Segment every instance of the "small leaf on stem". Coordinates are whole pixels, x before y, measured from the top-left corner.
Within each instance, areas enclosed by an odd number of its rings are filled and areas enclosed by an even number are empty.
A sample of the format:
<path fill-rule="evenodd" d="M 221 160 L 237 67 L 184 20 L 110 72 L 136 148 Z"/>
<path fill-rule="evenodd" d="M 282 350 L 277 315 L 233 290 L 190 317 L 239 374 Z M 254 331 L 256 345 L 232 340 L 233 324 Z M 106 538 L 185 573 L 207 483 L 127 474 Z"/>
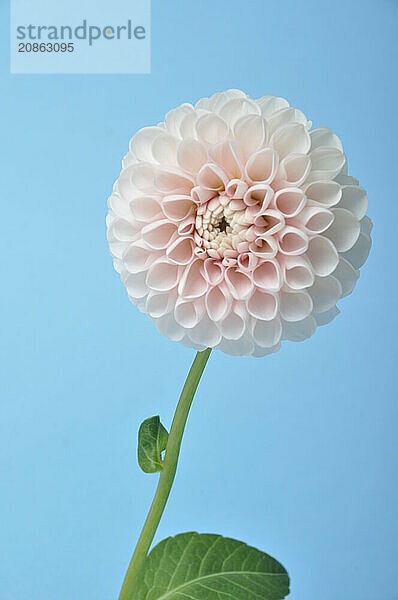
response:
<path fill-rule="evenodd" d="M 166 448 L 168 437 L 168 433 L 160 421 L 160 416 L 155 416 L 144 420 L 140 427 L 138 434 L 138 462 L 142 470 L 147 473 L 153 473 L 161 471 L 163 467 L 162 453 Z"/>

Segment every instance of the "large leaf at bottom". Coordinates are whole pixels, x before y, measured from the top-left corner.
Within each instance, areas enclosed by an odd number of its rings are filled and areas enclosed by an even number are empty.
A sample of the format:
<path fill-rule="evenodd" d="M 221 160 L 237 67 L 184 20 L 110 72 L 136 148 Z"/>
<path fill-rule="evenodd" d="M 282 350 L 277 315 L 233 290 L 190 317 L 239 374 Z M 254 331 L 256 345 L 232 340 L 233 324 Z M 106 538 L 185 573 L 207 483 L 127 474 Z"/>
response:
<path fill-rule="evenodd" d="M 163 540 L 151 551 L 144 564 L 139 586 L 132 600 L 281 600 L 289 594 L 289 577 L 283 566 L 270 556 L 239 541 L 212 534 L 185 533 Z"/>

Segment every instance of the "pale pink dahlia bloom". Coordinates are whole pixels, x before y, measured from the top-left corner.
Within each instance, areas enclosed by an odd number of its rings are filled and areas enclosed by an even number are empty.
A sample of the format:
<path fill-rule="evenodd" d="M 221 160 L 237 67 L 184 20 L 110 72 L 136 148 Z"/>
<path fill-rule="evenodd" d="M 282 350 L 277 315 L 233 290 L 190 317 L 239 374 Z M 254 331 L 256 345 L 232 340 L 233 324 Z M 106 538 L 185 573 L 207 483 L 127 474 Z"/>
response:
<path fill-rule="evenodd" d="M 357 180 L 347 175 L 346 161 L 340 140 L 333 132 L 325 128 L 311 130 L 311 124 L 300 110 L 290 107 L 285 99 L 267 95 L 255 101 L 239 90 L 229 90 L 201 100 L 194 105 L 184 104 L 168 113 L 163 123 L 142 129 L 133 137 L 119 178 L 109 199 L 108 239 L 115 266 L 127 290 L 130 300 L 155 321 L 161 333 L 196 349 L 215 347 L 232 354 L 263 355 L 278 349 L 282 339 L 298 341 L 311 336 L 317 327 L 330 321 L 338 312 L 336 302 L 352 291 L 369 251 L 371 223 L 366 216 L 367 197 Z"/>

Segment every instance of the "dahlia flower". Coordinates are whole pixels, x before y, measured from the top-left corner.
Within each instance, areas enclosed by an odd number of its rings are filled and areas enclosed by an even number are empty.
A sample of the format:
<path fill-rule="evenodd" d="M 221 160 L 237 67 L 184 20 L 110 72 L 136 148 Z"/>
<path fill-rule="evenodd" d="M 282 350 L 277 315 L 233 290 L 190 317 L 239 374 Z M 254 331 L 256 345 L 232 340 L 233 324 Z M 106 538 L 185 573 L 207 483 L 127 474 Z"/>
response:
<path fill-rule="evenodd" d="M 110 199 L 107 220 L 109 247 L 117 270 L 132 302 L 155 322 L 160 332 L 197 350 L 214 347 L 228 353 L 260 356 L 279 349 L 281 340 L 301 341 L 312 335 L 318 325 L 326 324 L 339 312 L 335 304 L 352 291 L 370 249 L 371 221 L 366 217 L 367 195 L 356 179 L 347 175 L 347 163 L 340 140 L 331 130 L 324 128 L 312 129 L 305 115 L 282 98 L 267 95 L 255 101 L 239 90 L 229 90 L 200 100 L 194 105 L 184 104 L 168 113 L 163 123 L 141 129 L 132 139 Z"/>

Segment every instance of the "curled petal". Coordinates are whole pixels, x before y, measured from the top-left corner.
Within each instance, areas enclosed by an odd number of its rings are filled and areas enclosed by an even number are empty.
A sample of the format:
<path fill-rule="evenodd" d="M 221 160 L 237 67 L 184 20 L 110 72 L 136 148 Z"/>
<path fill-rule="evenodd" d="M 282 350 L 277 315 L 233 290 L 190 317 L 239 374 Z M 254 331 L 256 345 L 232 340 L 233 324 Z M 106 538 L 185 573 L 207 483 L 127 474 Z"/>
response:
<path fill-rule="evenodd" d="M 207 190 L 214 192 L 219 191 L 223 191 L 229 180 L 227 175 L 223 169 L 217 165 L 208 163 L 203 166 L 199 172 L 197 178 L 197 184 Z"/>
<path fill-rule="evenodd" d="M 323 146 L 335 148 L 342 152 L 343 150 L 342 144 L 340 140 L 336 134 L 327 128 L 317 128 L 310 132 L 311 142 L 311 150 Z"/>
<path fill-rule="evenodd" d="M 339 259 L 338 253 L 333 243 L 327 238 L 323 236 L 315 236 L 310 240 L 307 252 L 307 256 L 310 261 L 315 274 L 322 277 L 329 275 L 334 271 L 338 263 Z"/>
<path fill-rule="evenodd" d="M 257 228 L 261 229 L 261 234 L 259 234 L 259 238 L 263 239 L 268 238 L 272 236 L 283 228 L 285 224 L 285 221 L 283 216 L 279 211 L 271 209 L 267 209 L 265 210 L 260 210 L 258 214 L 254 217 L 254 223 Z"/>
<path fill-rule="evenodd" d="M 246 273 L 239 271 L 234 267 L 228 267 L 225 272 L 225 280 L 230 290 L 233 297 L 237 300 L 243 300 L 249 296 L 253 288 L 253 283 L 250 277 Z"/>
<path fill-rule="evenodd" d="M 247 115 L 256 114 L 260 114 L 260 109 L 258 105 L 247 97 L 239 98 L 233 98 L 226 102 L 219 111 L 219 115 L 227 122 L 232 129 L 240 117 Z"/>
<path fill-rule="evenodd" d="M 362 188 L 358 186 L 354 185 L 348 185 L 342 187 L 342 196 L 340 201 L 338 205 L 339 208 L 343 208 L 349 210 L 359 221 L 363 218 L 366 213 L 368 202 L 366 191 Z"/>
<path fill-rule="evenodd" d="M 199 185 L 192 188 L 191 192 L 191 196 L 194 202 L 198 204 L 204 204 L 217 195 L 217 191 L 205 188 Z"/>
<path fill-rule="evenodd" d="M 161 254 L 153 251 L 153 249 L 148 246 L 141 239 L 128 246 L 123 255 L 123 262 L 128 272 L 133 274 L 148 270 L 150 266 Z"/>
<path fill-rule="evenodd" d="M 165 126 L 169 133 L 174 136 L 179 137 L 180 135 L 180 128 L 183 121 L 186 116 L 192 114 L 194 110 L 192 105 L 188 103 L 185 103 L 180 106 L 176 108 L 171 110 L 166 114 L 165 121 Z"/>
<path fill-rule="evenodd" d="M 279 249 L 282 254 L 291 255 L 298 255 L 303 253 L 307 250 L 309 242 L 308 236 L 302 230 L 292 226 L 286 226 L 279 234 L 279 238 L 278 243 Z"/>
<path fill-rule="evenodd" d="M 311 264 L 305 256 L 301 255 L 302 256 L 285 256 L 283 260 L 284 275 L 284 279 L 286 283 L 291 289 L 298 290 L 310 287 L 314 282 L 314 275 Z"/>
<path fill-rule="evenodd" d="M 244 181 L 240 179 L 231 179 L 227 185 L 225 190 L 228 196 L 233 199 L 239 199 L 243 198 L 246 193 L 248 189 L 248 184 Z"/>
<path fill-rule="evenodd" d="M 162 214 L 162 209 L 160 205 L 159 197 L 155 196 L 148 196 L 141 196 L 134 198 L 130 201 L 130 205 L 131 211 L 134 216 L 138 221 L 149 222 L 155 219 L 159 219 Z"/>
<path fill-rule="evenodd" d="M 174 341 L 181 341 L 184 337 L 185 333 L 184 329 L 177 323 L 172 313 L 170 313 L 156 320 L 156 325 L 160 333 L 161 333 L 169 338 Z"/>
<path fill-rule="evenodd" d="M 125 284 L 129 296 L 135 299 L 139 299 L 145 297 L 149 291 L 148 287 L 146 283 L 146 279 L 147 273 L 144 271 L 138 273 L 130 274 L 126 277 Z"/>
<path fill-rule="evenodd" d="M 278 299 L 276 294 L 274 293 L 265 292 L 259 289 L 255 289 L 253 293 L 246 302 L 247 307 L 249 314 L 256 318 L 268 321 L 274 319 L 277 313 L 278 307 Z"/>
<path fill-rule="evenodd" d="M 268 120 L 269 131 L 269 135 L 271 135 L 278 129 L 285 126 L 290 124 L 297 123 L 307 127 L 307 119 L 302 111 L 292 107 L 285 107 L 275 112 Z"/>
<path fill-rule="evenodd" d="M 282 189 L 277 192 L 276 193 L 273 200 L 273 204 L 278 211 L 286 218 L 290 218 L 294 217 L 300 213 L 306 204 L 306 197 L 303 191 L 299 188 L 290 188 L 288 189 Z"/>
<path fill-rule="evenodd" d="M 268 184 L 274 179 L 278 166 L 279 159 L 277 152 L 271 148 L 264 148 L 252 154 L 246 163 L 245 172 L 247 179 L 252 183 L 259 183 Z"/>
<path fill-rule="evenodd" d="M 223 320 L 220 325 L 220 329 L 223 336 L 225 338 L 228 340 L 237 340 L 241 338 L 245 331 L 246 326 L 246 322 L 244 316 L 244 311 L 240 310 L 238 305 L 235 305 L 230 313 Z"/>
<path fill-rule="evenodd" d="M 203 301 L 199 300 L 193 302 L 190 300 L 185 300 L 178 298 L 175 305 L 174 314 L 175 319 L 178 324 L 185 328 L 190 329 L 197 325 L 201 319 L 203 315 L 205 309 Z"/>
<path fill-rule="evenodd" d="M 369 220 L 365 216 L 361 221 L 361 232 L 356 242 L 353 246 L 349 251 L 343 253 L 342 255 L 356 270 L 363 266 L 369 254 L 372 242 L 370 236 L 367 232 L 369 227 L 362 225 Z"/>
<path fill-rule="evenodd" d="M 225 269 L 221 262 L 212 258 L 210 258 L 205 260 L 203 265 L 204 271 L 204 276 L 206 280 L 211 286 L 215 286 L 222 282 L 224 278 L 224 273 Z"/>
<path fill-rule="evenodd" d="M 205 114 L 199 118 L 196 124 L 196 130 L 199 141 L 200 141 L 207 145 L 213 145 L 227 138 L 228 132 L 228 125 L 220 116 L 213 114 Z"/>
<path fill-rule="evenodd" d="M 340 282 L 342 290 L 341 297 L 344 297 L 350 294 L 353 290 L 355 286 L 359 276 L 359 271 L 354 268 L 346 259 L 340 258 L 339 264 L 333 273 L 333 277 L 334 277 Z"/>
<path fill-rule="evenodd" d="M 108 199 L 108 205 L 109 213 L 113 213 L 118 216 L 123 217 L 127 217 L 131 216 L 131 209 L 129 203 L 124 199 L 121 196 L 117 191 L 114 191 Z"/>
<path fill-rule="evenodd" d="M 282 274 L 278 262 L 274 260 L 264 260 L 253 270 L 253 281 L 255 285 L 264 290 L 272 292 L 280 290 L 283 282 Z"/>
<path fill-rule="evenodd" d="M 252 272 L 259 262 L 259 258 L 251 252 L 243 252 L 238 256 L 237 260 L 238 268 L 242 271 Z"/>
<path fill-rule="evenodd" d="M 222 92 L 217 92 L 207 99 L 206 98 L 199 101 L 196 105 L 197 108 L 202 108 L 219 112 L 224 105 L 230 100 L 234 98 L 246 98 L 247 96 L 243 91 L 236 89 L 229 89 Z"/>
<path fill-rule="evenodd" d="M 352 248 L 359 236 L 360 232 L 360 223 L 354 216 L 352 213 L 345 209 L 339 208 L 334 208 L 332 211 L 334 215 L 334 219 L 333 223 L 326 232 L 325 234 L 333 243 L 338 251 L 339 252 L 345 252 Z"/>
<path fill-rule="evenodd" d="M 137 189 L 143 192 L 150 193 L 155 190 L 155 178 L 157 171 L 157 166 L 149 163 L 138 163 L 130 166 L 121 172 L 118 182 L 118 188 L 123 198 L 129 201 L 137 195 L 135 191 Z"/>
<path fill-rule="evenodd" d="M 332 225 L 334 218 L 334 212 L 319 206 L 311 206 L 303 209 L 294 219 L 294 223 L 301 227 L 310 235 L 320 234 L 324 232 Z"/>
<path fill-rule="evenodd" d="M 310 137 L 307 130 L 303 125 L 296 123 L 279 128 L 275 131 L 271 137 L 270 142 L 270 146 L 275 149 L 282 158 L 289 154 L 294 153 L 306 154 L 310 148 Z"/>
<path fill-rule="evenodd" d="M 313 316 L 318 326 L 321 326 L 329 324 L 340 312 L 336 305 L 330 309 L 321 313 L 314 313 Z"/>
<path fill-rule="evenodd" d="M 236 122 L 234 128 L 234 136 L 241 150 L 244 160 L 248 160 L 249 156 L 258 150 L 264 145 L 266 138 L 266 127 L 264 118 L 261 115 L 251 114 L 239 118 Z"/>
<path fill-rule="evenodd" d="M 168 134 L 163 134 L 157 137 L 156 137 L 152 144 L 152 153 L 154 160 L 163 165 L 175 166 L 178 164 L 177 157 L 177 153 L 179 142 L 176 138 Z"/>
<path fill-rule="evenodd" d="M 321 205 L 327 208 L 337 205 L 341 198 L 342 194 L 342 190 L 340 185 L 334 181 L 330 180 L 326 180 L 324 181 L 317 181 L 309 184 L 305 191 L 308 200 L 317 205 Z"/>
<path fill-rule="evenodd" d="M 243 167 L 242 160 L 240 156 L 239 149 L 233 141 L 224 141 L 214 146 L 209 150 L 209 154 L 212 159 L 217 165 L 222 166 L 223 170 L 229 175 L 228 179 L 226 183 L 228 183 L 229 179 L 237 179 L 241 178 L 243 171 Z"/>
<path fill-rule="evenodd" d="M 149 127 L 145 127 L 139 130 L 132 138 L 129 146 L 130 150 L 134 157 L 140 161 L 147 161 L 149 162 L 153 160 L 152 145 L 156 138 L 164 134 L 164 129 L 157 126 L 153 126 Z"/>
<path fill-rule="evenodd" d="M 313 303 L 310 295 L 305 291 L 294 291 L 296 292 L 281 291 L 280 296 L 280 314 L 283 319 L 288 322 L 295 321 L 300 321 L 311 314 L 313 307 Z"/>
<path fill-rule="evenodd" d="M 119 241 L 124 242 L 130 242 L 135 240 L 140 230 L 138 224 L 133 221 L 119 218 L 114 220 L 110 226 L 110 234 Z"/>
<path fill-rule="evenodd" d="M 320 146 L 321 147 L 316 148 L 310 152 L 310 157 L 312 162 L 312 166 L 310 176 L 311 181 L 323 180 L 326 179 L 334 179 L 341 171 L 345 163 L 345 158 L 343 153 L 337 148 Z"/>
<path fill-rule="evenodd" d="M 221 340 L 221 334 L 218 328 L 214 322 L 210 319 L 205 312 L 200 322 L 191 329 L 190 333 L 190 337 L 195 343 L 199 344 L 204 347 L 213 347 L 217 345 Z"/>
<path fill-rule="evenodd" d="M 196 139 L 197 135 L 196 130 L 196 124 L 203 111 L 199 110 L 193 110 L 195 111 L 189 112 L 185 115 L 181 121 L 179 128 L 179 132 L 180 136 L 183 140 L 192 139 Z"/>
<path fill-rule="evenodd" d="M 175 195 L 168 195 L 163 198 L 162 206 L 165 216 L 172 220 L 176 222 L 180 222 L 184 220 L 191 214 L 193 214 L 196 204 L 192 201 L 191 196 L 181 195 L 177 194 Z"/>
<path fill-rule="evenodd" d="M 191 237 L 178 237 L 173 243 L 169 245 L 166 251 L 166 254 L 170 262 L 180 265 L 186 265 L 190 263 L 193 257 L 194 251 L 194 243 Z"/>
<path fill-rule="evenodd" d="M 285 339 L 296 342 L 304 341 L 313 335 L 316 329 L 317 324 L 315 318 L 311 315 L 301 320 L 289 322 L 287 321 L 283 321 L 283 339 Z"/>
<path fill-rule="evenodd" d="M 165 249 L 171 242 L 177 230 L 176 225 L 168 220 L 164 219 L 149 224 L 142 229 L 142 238 L 149 246 L 155 250 Z"/>
<path fill-rule="evenodd" d="M 205 304 L 208 316 L 213 321 L 218 322 L 224 318 L 229 312 L 232 300 L 228 290 L 221 285 L 212 287 L 207 291 L 205 298 Z"/>
<path fill-rule="evenodd" d="M 173 308 L 177 297 L 176 292 L 159 293 L 151 291 L 148 295 L 146 300 L 146 304 L 145 308 L 147 313 L 153 318 L 159 318 L 164 316 L 174 309 Z"/>
<path fill-rule="evenodd" d="M 187 266 L 180 281 L 178 289 L 180 296 L 189 299 L 197 298 L 205 294 L 209 285 L 206 281 L 203 275 L 203 261 L 198 258 Z"/>
<path fill-rule="evenodd" d="M 207 151 L 201 143 L 193 139 L 183 139 L 178 147 L 177 158 L 178 164 L 185 170 L 192 174 L 196 174 L 206 162 L 208 157 Z"/>
<path fill-rule="evenodd" d="M 155 177 L 155 186 L 160 191 L 167 194 L 175 193 L 182 194 L 187 194 L 189 195 L 194 183 L 193 179 L 177 169 L 163 167 L 159 167 Z"/>
<path fill-rule="evenodd" d="M 267 259 L 275 257 L 278 251 L 278 245 L 276 241 L 272 236 L 268 237 L 264 236 L 262 237 L 258 237 L 249 245 L 249 249 L 252 256 L 257 259 Z M 238 259 L 239 262 L 239 256 Z"/>
<path fill-rule="evenodd" d="M 278 317 L 271 320 L 256 320 L 253 329 L 253 338 L 256 344 L 263 348 L 271 348 L 275 346 L 280 341 L 282 334 L 282 326 L 281 321 Z"/>
<path fill-rule="evenodd" d="M 256 210 L 250 214 L 256 215 L 260 211 L 267 209 L 273 197 L 273 191 L 271 187 L 266 184 L 260 183 L 251 186 L 244 195 L 243 199 L 245 204 L 249 207 L 255 207 Z"/>
<path fill-rule="evenodd" d="M 289 107 L 289 102 L 285 99 L 280 97 L 276 97 L 269 95 L 265 95 L 257 100 L 257 102 L 260 107 L 262 116 L 268 120 L 274 114 L 278 111 L 283 109 Z"/>
<path fill-rule="evenodd" d="M 194 230 L 195 218 L 193 214 L 192 214 L 178 224 L 178 234 L 181 236 L 188 236 L 192 234 Z"/>
<path fill-rule="evenodd" d="M 314 312 L 323 312 L 332 308 L 341 297 L 342 293 L 342 287 L 339 281 L 334 276 L 329 276 L 325 277 L 316 277 L 314 284 L 309 290 L 309 292 L 313 301 Z"/>
<path fill-rule="evenodd" d="M 147 274 L 146 283 L 149 289 L 160 292 L 166 292 L 175 288 L 178 282 L 179 274 L 180 273 L 178 265 L 170 263 L 166 258 L 161 258 L 152 264 L 149 269 Z"/>
<path fill-rule="evenodd" d="M 311 170 L 311 160 L 309 156 L 305 154 L 299 154 L 288 154 L 280 163 L 277 175 L 277 179 L 281 181 L 281 185 L 277 187 L 287 187 L 291 186 L 298 187 L 304 183 L 308 176 Z"/>

